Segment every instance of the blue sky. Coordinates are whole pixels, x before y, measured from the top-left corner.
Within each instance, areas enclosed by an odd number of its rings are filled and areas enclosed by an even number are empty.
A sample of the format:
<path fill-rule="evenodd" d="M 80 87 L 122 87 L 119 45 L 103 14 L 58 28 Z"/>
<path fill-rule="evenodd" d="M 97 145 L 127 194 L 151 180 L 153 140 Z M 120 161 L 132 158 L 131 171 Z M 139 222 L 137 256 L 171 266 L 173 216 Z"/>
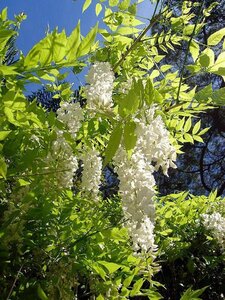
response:
<path fill-rule="evenodd" d="M 17 41 L 17 47 L 26 55 L 33 45 L 43 38 L 48 28 L 52 30 L 57 26 L 59 31 L 65 28 L 67 35 L 69 35 L 77 23 L 80 18 L 81 22 L 81 31 L 83 35 L 86 35 L 90 28 L 94 26 L 99 19 L 103 18 L 101 13 L 98 18 L 95 15 L 95 10 L 93 5 L 89 7 L 82 15 L 82 6 L 85 1 L 79 0 L 74 1 L 72 0 L 37 0 L 39 1 L 31 0 L 0 0 L 0 7 L 1 11 L 4 7 L 8 7 L 8 14 L 9 18 L 13 18 L 15 13 L 16 14 L 23 12 L 27 15 L 27 19 L 22 23 L 19 37 Z M 149 0 L 145 0 L 141 4 L 138 13 L 138 15 L 149 18 L 151 17 L 153 10 L 153 5 L 151 5 Z M 93 0 L 94 4 L 98 1 Z"/>

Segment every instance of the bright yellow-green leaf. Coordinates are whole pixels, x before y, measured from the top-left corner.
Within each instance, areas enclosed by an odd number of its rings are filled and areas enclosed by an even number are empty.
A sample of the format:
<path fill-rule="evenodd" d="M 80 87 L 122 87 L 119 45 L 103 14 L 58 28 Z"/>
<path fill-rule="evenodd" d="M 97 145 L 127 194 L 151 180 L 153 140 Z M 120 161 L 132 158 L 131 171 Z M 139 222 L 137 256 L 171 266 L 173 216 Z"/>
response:
<path fill-rule="evenodd" d="M 214 65 L 214 53 L 212 49 L 208 48 L 206 49 L 202 52 L 202 53 L 199 58 L 199 61 L 202 67 L 206 67 L 206 68 Z"/>
<path fill-rule="evenodd" d="M 104 280 L 105 280 L 106 274 L 106 273 L 103 268 L 96 263 L 91 265 L 93 266 L 92 267 L 99 276 Z"/>
<path fill-rule="evenodd" d="M 2 21 L 6 21 L 7 19 L 7 7 L 5 7 L 1 12 L 1 17 Z"/>
<path fill-rule="evenodd" d="M 214 103 L 221 105 L 225 105 L 225 88 L 220 88 L 220 89 L 213 91 L 213 92 L 211 97 Z"/>
<path fill-rule="evenodd" d="M 162 65 L 160 68 L 161 71 L 164 72 L 165 72 L 172 68 L 172 65 Z"/>
<path fill-rule="evenodd" d="M 1 65 L 0 66 L 0 73 L 2 76 L 15 75 L 19 74 L 16 70 L 15 72 L 16 68 L 16 67 L 13 66 Z"/>
<path fill-rule="evenodd" d="M 76 58 L 77 50 L 79 46 L 80 42 L 80 21 L 79 21 L 76 27 L 72 32 L 70 36 L 68 37 L 67 41 L 66 50 L 66 54 L 68 61 L 74 61 Z"/>
<path fill-rule="evenodd" d="M 222 68 L 222 71 L 225 67 L 225 51 L 221 53 L 220 53 L 216 61 L 215 62 L 215 63 L 210 70 L 212 72 L 217 74 L 217 72 L 219 72 Z"/>
<path fill-rule="evenodd" d="M 2 28 L 0 28 L 0 51 L 2 51 L 6 45 L 8 41 L 12 36 L 16 34 L 16 32 L 15 31 Z"/>
<path fill-rule="evenodd" d="M 130 296 L 134 296 L 138 294 L 139 293 L 142 286 L 144 282 L 144 278 L 142 278 L 138 280 L 134 283 L 134 285 L 130 294 Z"/>
<path fill-rule="evenodd" d="M 171 218 L 172 214 L 173 214 L 172 210 L 169 210 L 165 213 L 164 217 L 167 219 Z"/>
<path fill-rule="evenodd" d="M 93 28 L 91 30 L 87 35 L 81 42 L 78 48 L 77 55 L 78 56 L 82 56 L 88 54 L 95 40 L 96 34 L 97 36 L 98 28 L 98 24 L 95 24 L 97 25 Z"/>
<path fill-rule="evenodd" d="M 186 122 L 185 123 L 184 128 L 184 132 L 188 132 L 190 130 L 192 123 L 191 118 L 188 118 Z"/>
<path fill-rule="evenodd" d="M 201 137 L 197 135 L 193 135 L 193 139 L 196 141 L 203 143 L 204 142 L 202 138 Z"/>
<path fill-rule="evenodd" d="M 40 285 L 39 284 L 37 289 L 38 297 L 42 300 L 48 300 L 48 297 L 47 296 Z"/>
<path fill-rule="evenodd" d="M 134 277 L 134 275 L 131 275 L 127 277 L 126 278 L 123 282 L 123 286 L 125 287 L 129 287 Z"/>
<path fill-rule="evenodd" d="M 113 7 L 118 5 L 119 1 L 120 0 L 109 0 L 109 6 Z"/>
<path fill-rule="evenodd" d="M 123 128 L 121 124 L 120 124 L 116 127 L 115 127 L 110 137 L 107 148 L 106 147 L 105 156 L 104 165 L 108 165 L 106 164 L 109 163 L 115 154 L 120 144 L 121 139 L 123 130 Z"/>
<path fill-rule="evenodd" d="M 214 46 L 218 44 L 223 38 L 225 35 L 225 28 L 223 28 L 210 35 L 207 41 L 207 44 L 210 46 Z"/>
<path fill-rule="evenodd" d="M 112 262 L 102 261 L 98 261 L 97 263 L 102 265 L 108 270 L 109 274 L 111 274 L 118 270 L 118 269 L 122 267 L 123 266 Z"/>
<path fill-rule="evenodd" d="M 9 131 L 0 131 L 0 141 L 2 141 L 8 136 L 11 131 L 7 130 Z"/>
<path fill-rule="evenodd" d="M 195 62 L 199 55 L 200 48 L 198 43 L 194 40 L 192 40 L 190 44 L 190 49 L 189 49 L 191 54 L 194 61 Z"/>
<path fill-rule="evenodd" d="M 132 153 L 132 149 L 133 150 L 136 144 L 137 138 L 136 132 L 135 131 L 136 127 L 136 123 L 135 122 L 131 120 L 132 121 L 127 122 L 124 127 L 124 141 L 125 149 L 127 150 L 129 157 Z"/>
<path fill-rule="evenodd" d="M 128 9 L 128 8 L 130 4 L 130 0 L 122 0 L 124 1 L 120 2 L 119 7 L 120 10 L 124 10 Z"/>
<path fill-rule="evenodd" d="M 60 33 L 58 33 L 55 29 L 52 35 L 51 45 L 53 53 L 53 58 L 52 58 L 55 63 L 59 63 L 64 59 L 66 54 L 66 50 L 67 38 L 64 30 Z"/>
<path fill-rule="evenodd" d="M 184 137 L 185 141 L 193 144 L 194 142 L 193 137 L 190 135 L 192 134 L 186 133 L 185 132 Z"/>
<path fill-rule="evenodd" d="M 26 186 L 30 184 L 30 182 L 23 179 L 19 179 L 18 181 L 21 187 L 22 186 Z"/>
<path fill-rule="evenodd" d="M 95 12 L 97 17 L 98 16 L 102 10 L 102 5 L 99 3 L 97 3 L 95 7 Z"/>
<path fill-rule="evenodd" d="M 197 122 L 194 126 L 192 132 L 193 136 L 195 133 L 196 135 L 199 130 L 201 126 L 201 120 Z"/>
<path fill-rule="evenodd" d="M 140 29 L 134 27 L 130 27 L 124 26 L 125 27 L 120 27 L 116 32 L 117 34 L 126 35 L 138 33 L 140 30 Z"/>
<path fill-rule="evenodd" d="M 195 99 L 200 102 L 206 102 L 211 96 L 213 91 L 212 88 L 212 84 L 209 84 L 209 85 L 199 91 L 195 94 Z"/>
<path fill-rule="evenodd" d="M 83 12 L 88 9 L 89 5 L 90 6 L 92 2 L 92 0 L 85 0 L 84 4 L 83 5 L 82 12 Z"/>
<path fill-rule="evenodd" d="M 0 177 L 4 177 L 2 178 L 6 179 L 7 170 L 7 166 L 3 157 L 0 157 Z"/>
<path fill-rule="evenodd" d="M 16 125 L 16 126 L 20 126 L 20 123 L 16 120 L 14 116 L 14 112 L 9 107 L 5 107 L 4 110 L 4 112 L 7 118 L 10 123 Z"/>

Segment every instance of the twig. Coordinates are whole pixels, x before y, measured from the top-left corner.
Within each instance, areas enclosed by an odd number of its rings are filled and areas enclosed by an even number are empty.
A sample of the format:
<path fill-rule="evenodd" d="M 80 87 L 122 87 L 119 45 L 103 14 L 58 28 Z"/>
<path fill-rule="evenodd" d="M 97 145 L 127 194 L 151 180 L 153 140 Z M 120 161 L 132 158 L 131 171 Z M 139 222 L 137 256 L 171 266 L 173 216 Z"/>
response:
<path fill-rule="evenodd" d="M 6 299 L 6 300 L 10 300 L 9 299 L 12 293 L 17 281 L 19 277 L 19 275 L 23 267 L 23 265 L 22 265 L 17 273 L 17 274 L 12 285 L 8 295 Z"/>
<path fill-rule="evenodd" d="M 201 16 L 201 11 L 203 7 L 205 0 L 203 0 L 201 6 L 199 7 L 197 19 L 195 24 L 191 35 L 188 44 L 187 49 L 185 55 L 184 62 L 181 71 L 180 79 L 177 93 L 176 102 L 180 101 L 179 100 L 179 96 L 181 88 L 184 72 L 184 71 L 186 64 L 189 52 L 189 49 L 193 38 L 195 34 L 196 29 L 198 24 L 198 22 Z"/>
<path fill-rule="evenodd" d="M 123 53 L 121 58 L 115 65 L 113 69 L 114 73 L 116 70 L 126 58 L 131 51 L 132 51 L 145 35 L 156 23 L 159 19 L 161 15 L 160 14 L 156 16 L 153 16 L 149 24 L 138 36 L 134 41 L 132 45 L 128 48 L 126 52 Z"/>

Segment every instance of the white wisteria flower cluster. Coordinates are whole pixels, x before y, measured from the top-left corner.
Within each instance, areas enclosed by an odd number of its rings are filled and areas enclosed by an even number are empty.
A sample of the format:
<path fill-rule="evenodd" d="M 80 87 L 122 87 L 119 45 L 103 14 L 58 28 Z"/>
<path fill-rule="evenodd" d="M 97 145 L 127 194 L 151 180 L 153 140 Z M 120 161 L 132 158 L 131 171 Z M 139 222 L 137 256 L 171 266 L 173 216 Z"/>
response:
<path fill-rule="evenodd" d="M 206 229 L 211 231 L 215 239 L 216 239 L 223 249 L 225 249 L 225 219 L 219 212 L 215 212 L 211 214 L 202 214 L 201 216 L 203 221 L 203 225 L 204 225 Z"/>
<path fill-rule="evenodd" d="M 54 169 L 55 176 L 57 177 L 57 181 L 60 186 L 68 188 L 72 186 L 74 172 L 78 169 L 78 160 L 74 155 L 73 151 L 71 147 L 68 143 L 63 135 L 65 131 L 57 129 L 56 131 L 57 137 L 55 141 L 53 142 L 51 150 L 46 159 L 47 164 Z M 66 126 L 66 128 L 73 138 L 75 138 L 82 124 L 83 119 L 84 119 L 82 110 L 79 103 L 71 103 L 65 102 L 61 104 L 61 107 L 57 111 L 57 116 L 60 121 Z"/>
<path fill-rule="evenodd" d="M 57 111 L 57 116 L 60 121 L 66 126 L 69 132 L 72 136 L 74 139 L 76 136 L 76 135 L 80 128 L 84 119 L 82 108 L 81 108 L 79 103 L 75 103 L 63 102 L 60 107 Z"/>
<path fill-rule="evenodd" d="M 93 199 L 97 201 L 98 199 L 99 187 L 101 182 L 102 166 L 102 160 L 100 156 L 98 151 L 94 149 L 89 149 L 91 150 L 86 151 L 82 157 L 83 164 L 82 181 L 81 186 L 83 191 L 87 191 L 92 193 Z"/>
<path fill-rule="evenodd" d="M 52 166 L 54 169 L 55 176 L 57 177 L 58 186 L 64 187 L 67 188 L 71 187 L 73 182 L 73 176 L 78 167 L 78 162 L 76 156 L 74 156 L 73 151 L 71 147 L 68 143 L 63 136 L 63 132 L 59 131 L 57 133 L 57 139 L 53 142 L 51 150 L 46 159 L 47 159 L 48 165 Z"/>
<path fill-rule="evenodd" d="M 141 119 L 135 119 L 137 128 L 136 131 L 138 138 L 136 147 L 134 151 L 140 151 L 144 156 L 146 160 L 150 163 L 154 163 L 154 168 L 156 172 L 161 166 L 164 175 L 169 175 L 167 174 L 169 167 L 176 168 L 174 161 L 176 161 L 176 151 L 174 147 L 171 143 L 169 137 L 169 133 L 162 119 L 159 115 L 155 117 L 156 106 L 152 106 L 151 108 L 144 111 Z"/>
<path fill-rule="evenodd" d="M 170 167 L 176 167 L 174 163 L 176 159 L 176 153 L 175 148 L 171 145 L 168 132 L 161 117 L 159 116 L 155 117 L 156 106 L 152 106 L 149 110 L 145 110 L 142 117 L 134 119 L 136 126 L 137 142 L 130 159 L 122 145 L 119 148 L 114 159 L 118 176 L 120 181 L 119 188 L 122 200 L 122 205 L 125 217 L 129 220 L 127 224 L 129 232 L 133 240 L 133 247 L 135 251 L 141 250 L 146 252 L 150 249 L 154 251 L 156 248 L 154 241 L 154 204 L 153 200 L 155 193 L 155 181 L 153 173 L 161 167 L 165 175 Z"/>
<path fill-rule="evenodd" d="M 86 95 L 88 108 L 93 109 L 103 109 L 105 110 L 111 108 L 113 104 L 112 97 L 113 86 L 114 78 L 114 74 L 112 70 L 111 69 L 111 65 L 107 62 L 96 62 L 96 63 L 92 65 L 87 76 L 87 81 L 88 85 L 85 87 L 85 91 Z"/>

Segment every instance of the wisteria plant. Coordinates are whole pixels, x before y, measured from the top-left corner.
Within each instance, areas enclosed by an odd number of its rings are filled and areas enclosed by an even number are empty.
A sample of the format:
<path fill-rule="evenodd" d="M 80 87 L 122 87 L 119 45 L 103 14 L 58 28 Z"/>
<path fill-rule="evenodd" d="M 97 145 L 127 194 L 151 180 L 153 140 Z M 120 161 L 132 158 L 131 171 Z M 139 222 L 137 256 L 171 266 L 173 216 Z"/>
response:
<path fill-rule="evenodd" d="M 213 73 L 225 78 L 224 28 L 212 34 L 205 45 L 198 43 L 198 37 L 216 3 L 203 11 L 201 2 L 183 1 L 182 13 L 178 18 L 166 7 L 159 8 L 159 0 L 152 18 L 145 24 L 135 15 L 139 2 L 108 0 L 95 3 L 96 15 L 103 14 L 104 28 L 99 28 L 97 24 L 85 37 L 80 34 L 80 22 L 69 36 L 56 30 L 48 34 L 25 55 L 21 53 L 13 63 L 8 64 L 6 59 L 11 38 L 18 35 L 18 29 L 25 16 L 20 14 L 12 21 L 7 19 L 7 8 L 2 11 L 0 17 L 0 74 L 1 78 L 0 95 L 0 223 L 0 260 L 0 292 L 2 299 L 98 299 L 129 299 L 140 296 L 153 300 L 162 298 L 159 292 L 164 283 L 160 280 L 161 259 L 171 259 L 191 246 L 178 243 L 182 240 L 181 231 L 186 230 L 194 240 L 200 231 L 207 241 L 209 236 L 221 253 L 222 261 L 225 242 L 225 210 L 220 208 L 221 199 L 214 198 L 216 205 L 212 205 L 209 198 L 205 196 L 198 213 L 196 197 L 185 195 L 180 201 L 181 194 L 161 197 L 157 190 L 155 174 L 160 171 L 167 177 L 169 168 L 176 168 L 176 158 L 182 151 L 183 143 L 203 142 L 202 137 L 208 128 L 201 130 L 200 113 L 224 103 L 224 88 L 214 91 L 211 85 L 202 89 L 189 87 L 185 79 L 200 72 Z M 60 100 L 60 108 L 55 112 L 27 100 L 26 86 L 33 83 L 38 84 L 55 93 L 52 101 Z M 187 47 L 182 70 L 176 70 L 175 66 L 163 64 L 163 58 L 180 45 Z M 86 84 L 79 89 L 79 96 L 74 97 L 73 85 L 66 82 L 67 72 L 80 73 L 84 68 L 87 72 Z M 174 299 L 196 299 L 207 287 L 202 286 L 196 292 L 190 287 L 187 291 L 181 290 Z M 103 193 L 112 177 L 116 177 L 116 188 L 108 195 Z M 185 222 L 180 209 L 186 202 L 190 210 Z M 155 24 L 161 25 L 161 31 L 152 36 L 151 31 Z M 85 0 L 82 13 L 91 5 L 91 0 Z M 176 230 L 171 224 L 172 217 L 177 225 Z"/>

